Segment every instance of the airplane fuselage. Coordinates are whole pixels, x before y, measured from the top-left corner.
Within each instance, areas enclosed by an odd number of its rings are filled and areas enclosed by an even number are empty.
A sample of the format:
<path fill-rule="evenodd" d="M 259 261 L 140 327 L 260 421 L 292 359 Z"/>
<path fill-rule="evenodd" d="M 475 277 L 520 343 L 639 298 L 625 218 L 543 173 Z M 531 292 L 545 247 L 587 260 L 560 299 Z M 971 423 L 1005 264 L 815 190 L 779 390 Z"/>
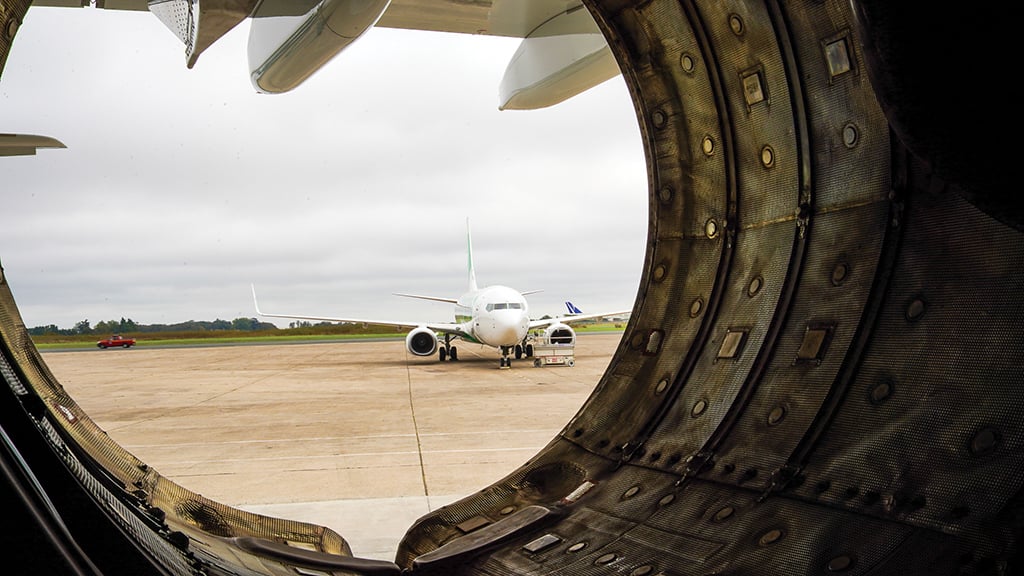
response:
<path fill-rule="evenodd" d="M 458 299 L 455 312 L 456 320 L 464 325 L 467 331 L 479 343 L 494 347 L 511 347 L 522 342 L 527 335 L 529 328 L 528 306 L 525 297 L 518 291 L 505 286 L 496 285 L 469 292 Z"/>

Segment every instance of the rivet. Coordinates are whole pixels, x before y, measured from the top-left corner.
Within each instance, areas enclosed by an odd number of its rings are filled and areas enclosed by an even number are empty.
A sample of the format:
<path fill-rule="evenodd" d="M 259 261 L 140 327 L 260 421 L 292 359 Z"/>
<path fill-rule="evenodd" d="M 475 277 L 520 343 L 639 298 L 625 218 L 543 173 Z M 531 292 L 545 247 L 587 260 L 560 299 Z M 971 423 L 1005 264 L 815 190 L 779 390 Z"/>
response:
<path fill-rule="evenodd" d="M 707 220 L 705 224 L 705 233 L 707 237 L 713 239 L 718 235 L 719 229 L 718 224 L 713 218 Z"/>
<path fill-rule="evenodd" d="M 827 570 L 830 572 L 842 572 L 847 570 L 853 566 L 853 559 L 847 555 L 840 555 L 830 560 L 827 565 Z"/>
<path fill-rule="evenodd" d="M 723 474 L 728 474 L 732 473 L 735 469 L 735 465 L 730 463 L 723 466 Z"/>
<path fill-rule="evenodd" d="M 859 488 L 855 486 L 850 486 L 845 491 L 845 497 L 852 498 L 856 497 L 860 493 Z"/>
<path fill-rule="evenodd" d="M 693 57 L 687 53 L 683 53 L 680 58 L 680 64 L 683 71 L 687 73 L 693 73 L 695 66 L 695 61 Z"/>
<path fill-rule="evenodd" d="M 768 415 L 767 422 L 769 426 L 774 426 L 780 423 L 785 417 L 787 413 L 787 409 L 783 406 L 780 405 L 773 408 Z"/>
<path fill-rule="evenodd" d="M 713 139 L 709 136 L 705 136 L 702 141 L 701 147 L 704 154 L 709 156 L 713 155 L 715 148 L 715 144 Z"/>
<path fill-rule="evenodd" d="M 778 541 L 783 538 L 784 534 L 782 530 L 778 529 L 772 529 L 761 536 L 758 541 L 761 546 L 766 546 L 774 543 Z"/>
<path fill-rule="evenodd" d="M 971 440 L 970 448 L 971 454 L 977 457 L 988 455 L 996 451 L 1001 441 L 1000 431 L 992 427 L 985 427 L 977 432 Z"/>
<path fill-rule="evenodd" d="M 644 333 L 636 332 L 632 337 L 630 341 L 633 348 L 639 348 L 643 345 L 645 338 Z"/>
<path fill-rule="evenodd" d="M 656 110 L 652 112 L 652 121 L 653 125 L 657 128 L 662 128 L 666 125 L 667 121 L 667 117 L 665 113 L 661 110 Z"/>
<path fill-rule="evenodd" d="M 667 388 L 669 383 L 667 378 L 659 381 L 656 386 L 655 391 L 656 394 L 660 394 L 664 392 Z"/>
<path fill-rule="evenodd" d="M 664 204 L 669 204 L 673 200 L 674 196 L 674 189 L 670 186 L 663 186 L 658 193 L 659 200 Z"/>
<path fill-rule="evenodd" d="M 7 40 L 13 40 L 19 28 L 20 24 L 17 18 L 12 18 L 7 22 L 6 29 Z"/>
<path fill-rule="evenodd" d="M 573 435 L 574 438 L 578 438 L 584 434 L 584 430 L 580 428 L 574 430 Z"/>
<path fill-rule="evenodd" d="M 617 558 L 616 554 L 612 553 L 608 553 L 601 556 L 595 561 L 595 564 L 604 565 L 610 564 L 610 563 L 614 562 Z"/>
<path fill-rule="evenodd" d="M 839 262 L 834 266 L 831 277 L 831 283 L 835 286 L 839 286 L 844 282 L 848 275 L 849 271 L 849 267 L 847 263 L 843 262 Z"/>
<path fill-rule="evenodd" d="M 515 511 L 517 507 L 513 506 L 506 506 L 500 510 L 500 514 L 503 515 L 508 515 Z"/>
<path fill-rule="evenodd" d="M 691 304 L 689 312 L 690 316 L 693 318 L 697 317 L 701 313 L 703 309 L 704 303 L 702 298 L 698 297 Z"/>
<path fill-rule="evenodd" d="M 926 303 L 921 298 L 916 298 L 908 304 L 905 313 L 906 319 L 910 321 L 916 321 L 924 314 L 926 307 Z"/>
<path fill-rule="evenodd" d="M 708 404 L 706 400 L 702 399 L 697 401 L 694 405 L 691 410 L 691 417 L 697 417 L 701 415 L 707 410 Z"/>
<path fill-rule="evenodd" d="M 649 459 L 651 462 L 655 462 L 661 458 L 661 452 L 655 452 L 650 455 Z"/>
<path fill-rule="evenodd" d="M 848 123 L 843 128 L 842 136 L 844 145 L 848 148 L 853 148 L 856 146 L 859 139 L 859 132 L 856 126 L 852 123 Z"/>
<path fill-rule="evenodd" d="M 659 282 L 663 280 L 667 274 L 667 270 L 665 264 L 658 264 L 653 271 L 653 277 L 655 281 Z"/>
<path fill-rule="evenodd" d="M 719 522 L 723 521 L 734 515 L 735 509 L 730 506 L 725 506 L 716 512 L 713 517 L 714 521 Z"/>
<path fill-rule="evenodd" d="M 831 486 L 831 481 L 825 480 L 817 483 L 814 490 L 818 493 L 823 493 L 829 490 Z"/>
<path fill-rule="evenodd" d="M 574 553 L 582 550 L 587 547 L 587 542 L 579 542 L 572 545 L 567 548 L 567 552 Z"/>
<path fill-rule="evenodd" d="M 894 384 L 890 381 L 886 380 L 873 387 L 869 394 L 869 401 L 873 404 L 880 404 L 887 400 L 892 394 L 894 390 Z"/>
<path fill-rule="evenodd" d="M 774 166 L 775 160 L 774 156 L 774 152 L 771 146 L 765 145 L 761 150 L 761 161 L 762 165 L 766 168 L 770 168 Z"/>
<path fill-rule="evenodd" d="M 759 275 L 752 279 L 748 287 L 747 292 L 749 297 L 752 297 L 759 293 L 762 288 L 763 288 L 764 282 L 763 278 Z"/>
<path fill-rule="evenodd" d="M 625 500 L 631 498 L 637 494 L 640 490 L 639 486 L 633 486 L 626 490 L 622 496 Z"/>
<path fill-rule="evenodd" d="M 659 506 L 666 506 L 674 501 L 675 497 L 673 494 L 669 494 L 660 499 L 658 503 Z"/>
<path fill-rule="evenodd" d="M 738 480 L 738 483 L 743 483 L 752 480 L 757 477 L 759 471 L 755 468 L 751 468 L 744 471 L 742 475 Z"/>
<path fill-rule="evenodd" d="M 731 31 L 737 36 L 742 36 L 744 32 L 744 25 L 743 21 L 739 16 L 735 14 L 731 14 L 729 17 L 729 24 Z"/>
<path fill-rule="evenodd" d="M 644 565 L 637 568 L 630 572 L 630 576 L 646 576 L 653 571 L 653 567 L 649 565 Z"/>

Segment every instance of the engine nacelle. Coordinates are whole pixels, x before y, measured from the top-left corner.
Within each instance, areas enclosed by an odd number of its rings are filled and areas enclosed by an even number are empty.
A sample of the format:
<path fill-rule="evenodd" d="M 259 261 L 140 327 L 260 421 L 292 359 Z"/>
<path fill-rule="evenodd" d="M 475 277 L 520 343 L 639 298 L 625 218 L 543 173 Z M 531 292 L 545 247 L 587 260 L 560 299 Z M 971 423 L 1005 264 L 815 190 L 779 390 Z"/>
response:
<path fill-rule="evenodd" d="M 557 323 L 551 325 L 545 329 L 542 336 L 542 340 L 544 344 L 571 345 L 575 344 L 576 335 L 573 329 L 568 325 L 561 323 Z"/>
<path fill-rule="evenodd" d="M 409 332 L 406 339 L 406 345 L 409 352 L 417 356 L 429 356 L 434 354 L 438 348 L 438 339 L 436 333 L 424 326 L 420 326 Z"/>

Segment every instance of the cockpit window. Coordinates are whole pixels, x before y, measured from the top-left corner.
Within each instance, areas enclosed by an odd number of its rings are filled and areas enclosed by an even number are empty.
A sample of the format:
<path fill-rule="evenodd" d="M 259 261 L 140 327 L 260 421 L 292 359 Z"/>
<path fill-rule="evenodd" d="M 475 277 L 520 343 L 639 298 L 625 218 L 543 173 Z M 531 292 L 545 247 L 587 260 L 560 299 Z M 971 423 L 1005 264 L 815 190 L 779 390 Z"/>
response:
<path fill-rule="evenodd" d="M 494 302 L 487 304 L 487 312 L 498 310 L 522 310 L 522 302 Z"/>
<path fill-rule="evenodd" d="M 513 309 L 518 310 L 523 308 L 522 304 L 513 302 L 514 303 L 491 303 L 487 304 L 486 309 L 489 312 L 494 310 L 498 310 Z"/>

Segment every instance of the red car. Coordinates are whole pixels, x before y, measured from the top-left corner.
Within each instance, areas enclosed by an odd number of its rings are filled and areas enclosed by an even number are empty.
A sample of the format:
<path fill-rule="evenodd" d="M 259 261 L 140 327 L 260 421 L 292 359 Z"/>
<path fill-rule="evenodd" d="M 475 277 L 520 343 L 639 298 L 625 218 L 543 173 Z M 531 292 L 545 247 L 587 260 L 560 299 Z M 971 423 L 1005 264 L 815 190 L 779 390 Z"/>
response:
<path fill-rule="evenodd" d="M 120 347 L 129 348 L 136 344 L 136 340 L 132 338 L 124 338 L 119 335 L 115 335 L 110 338 L 101 340 L 97 342 L 97 346 L 102 349 L 105 349 L 111 347 Z"/>

